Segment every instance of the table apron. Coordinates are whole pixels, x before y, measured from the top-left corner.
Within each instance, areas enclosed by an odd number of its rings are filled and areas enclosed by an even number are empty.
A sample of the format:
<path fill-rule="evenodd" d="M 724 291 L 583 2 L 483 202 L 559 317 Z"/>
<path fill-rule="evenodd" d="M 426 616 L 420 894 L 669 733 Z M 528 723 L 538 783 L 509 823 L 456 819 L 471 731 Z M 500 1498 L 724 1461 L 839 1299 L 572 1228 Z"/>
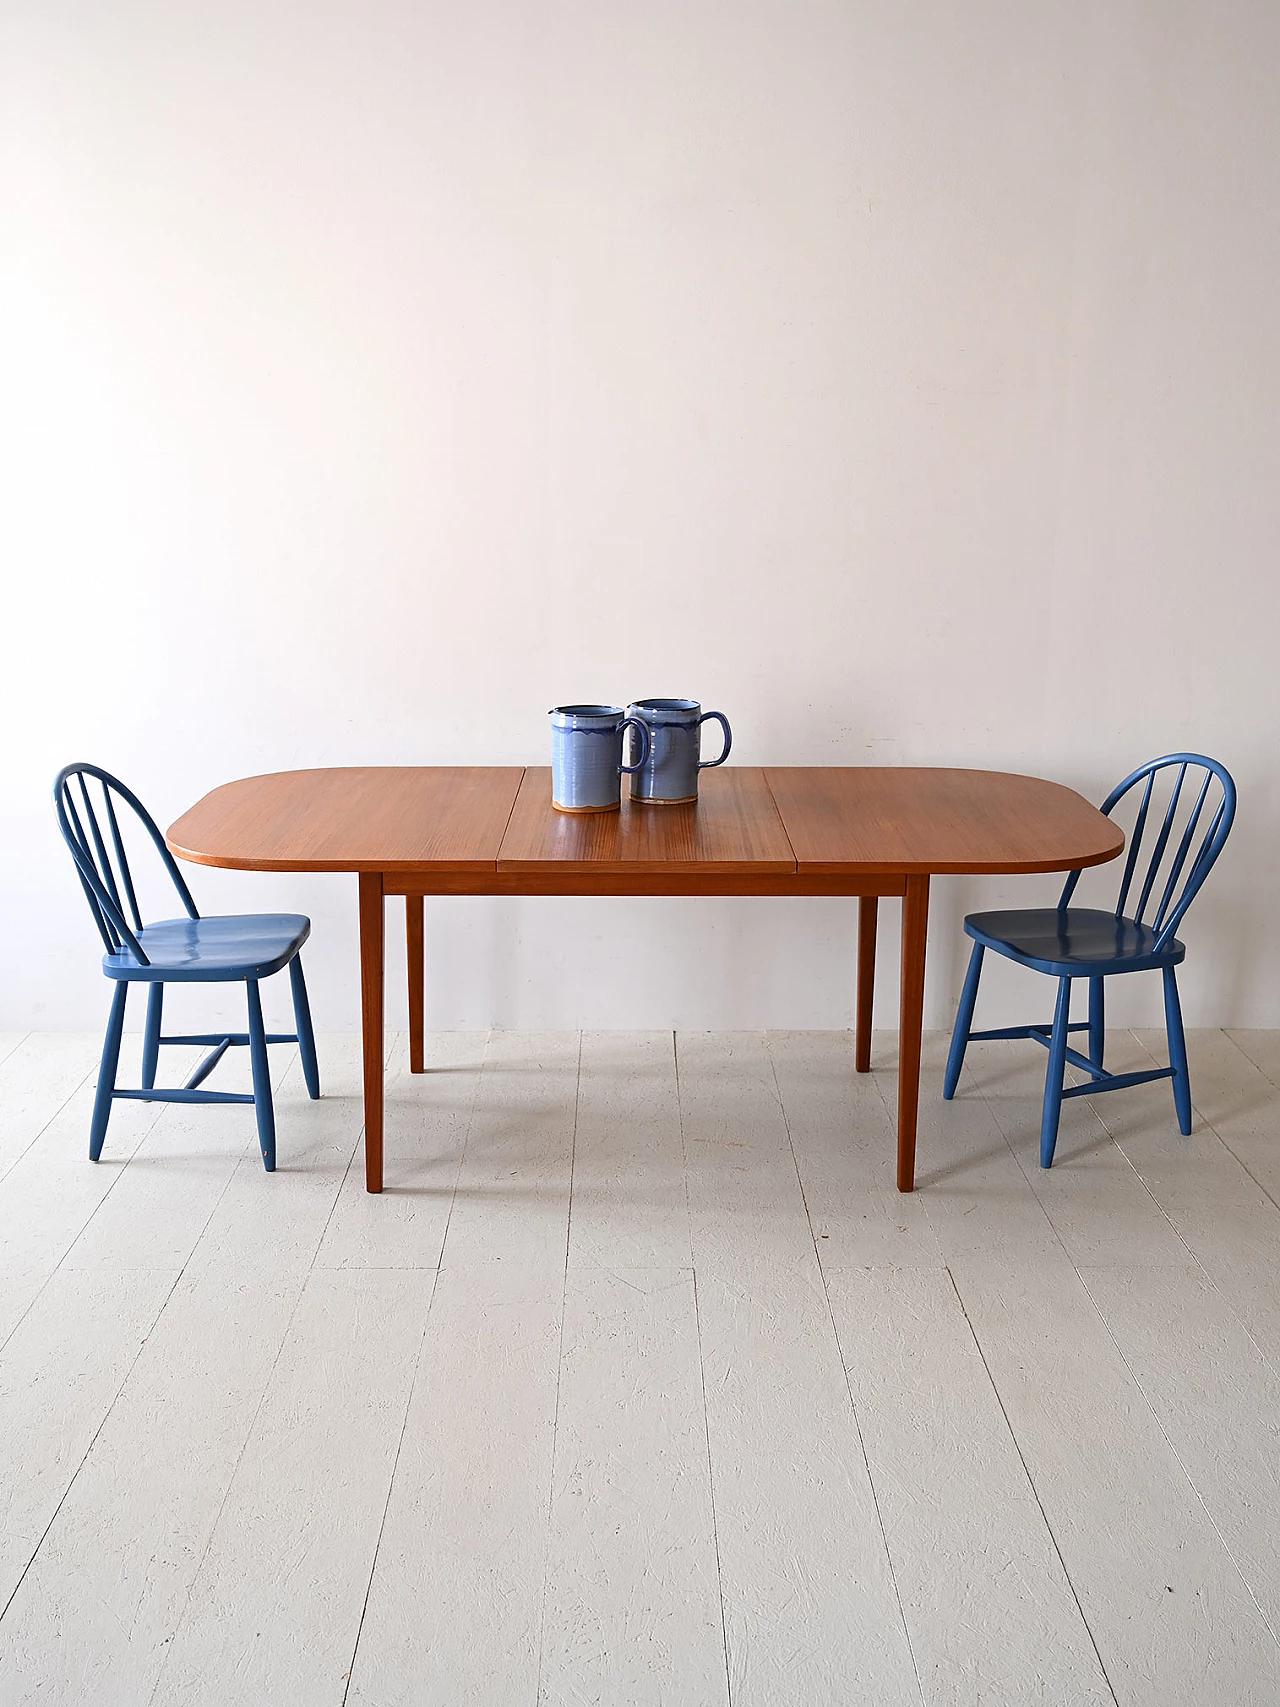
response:
<path fill-rule="evenodd" d="M 382 873 L 384 895 L 423 896 L 465 895 L 522 897 L 549 896 L 630 896 L 899 897 L 905 894 L 906 879 L 904 875 L 868 873 L 846 875 L 789 873 L 751 875 L 702 873 L 604 874 L 593 876 L 571 873 L 491 873 L 486 875 L 389 871 Z"/>

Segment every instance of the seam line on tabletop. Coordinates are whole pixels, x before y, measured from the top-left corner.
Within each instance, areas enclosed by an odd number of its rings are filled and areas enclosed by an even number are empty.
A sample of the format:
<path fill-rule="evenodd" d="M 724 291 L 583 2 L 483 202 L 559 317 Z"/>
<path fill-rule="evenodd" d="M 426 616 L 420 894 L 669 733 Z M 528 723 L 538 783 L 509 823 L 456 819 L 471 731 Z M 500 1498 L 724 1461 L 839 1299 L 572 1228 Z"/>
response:
<path fill-rule="evenodd" d="M 513 793 L 510 807 L 498 843 L 493 862 L 494 875 L 496 876 L 501 868 L 505 843 L 510 830 L 512 820 L 530 767 L 521 767 L 520 777 Z"/>
<path fill-rule="evenodd" d="M 761 767 L 761 776 L 767 793 L 791 855 L 793 875 L 800 875 L 800 862 L 789 833 L 783 813 L 772 790 L 769 773 L 770 767 Z"/>

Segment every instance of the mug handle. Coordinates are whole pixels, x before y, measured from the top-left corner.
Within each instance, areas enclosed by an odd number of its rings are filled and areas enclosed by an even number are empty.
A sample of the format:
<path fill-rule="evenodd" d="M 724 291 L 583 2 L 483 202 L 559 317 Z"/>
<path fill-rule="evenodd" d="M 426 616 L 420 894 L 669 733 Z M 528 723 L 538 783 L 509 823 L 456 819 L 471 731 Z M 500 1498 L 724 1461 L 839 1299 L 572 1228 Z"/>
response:
<path fill-rule="evenodd" d="M 718 711 L 711 711 L 702 714 L 698 720 L 699 726 L 711 719 L 717 720 L 722 727 L 724 738 L 724 746 L 721 755 L 713 761 L 701 761 L 698 766 L 699 770 L 703 768 L 712 768 L 724 763 L 730 754 L 732 738 L 729 722 L 723 713 Z"/>
<path fill-rule="evenodd" d="M 629 774 L 640 770 L 648 760 L 650 752 L 650 737 L 647 725 L 638 718 L 625 718 L 620 726 L 620 735 L 629 725 L 640 732 L 641 757 L 635 764 L 629 765 L 624 763 L 620 765 L 621 774 Z"/>

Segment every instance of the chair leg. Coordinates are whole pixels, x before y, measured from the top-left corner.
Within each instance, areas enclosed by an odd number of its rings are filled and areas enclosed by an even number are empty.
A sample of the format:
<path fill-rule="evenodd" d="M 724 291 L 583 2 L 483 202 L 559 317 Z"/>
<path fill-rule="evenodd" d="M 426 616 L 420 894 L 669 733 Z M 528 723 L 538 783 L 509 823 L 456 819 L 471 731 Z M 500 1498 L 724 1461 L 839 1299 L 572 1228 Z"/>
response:
<path fill-rule="evenodd" d="M 317 1056 L 311 1015 L 300 955 L 295 955 L 289 965 L 296 1029 L 304 1079 L 309 1096 L 314 1099 L 321 1097 Z"/>
<path fill-rule="evenodd" d="M 1070 1012 L 1071 979 L 1063 976 L 1060 980 L 1050 1045 L 1043 1106 L 1040 1147 L 1040 1161 L 1042 1169 L 1051 1167 L 1056 1146 L 1064 1081 Z"/>
<path fill-rule="evenodd" d="M 1089 979 L 1089 1008 L 1088 1012 L 1089 1028 L 1089 1057 L 1094 1066 L 1101 1069 L 1104 1063 L 1105 1027 L 1104 978 L 1098 977 Z"/>
<path fill-rule="evenodd" d="M 958 1085 L 971 1027 L 984 955 L 984 945 L 974 942 L 953 1030 L 944 1078 L 943 1098 L 951 1100 Z"/>
<path fill-rule="evenodd" d="M 260 1147 L 266 1172 L 275 1170 L 275 1126 L 265 1029 L 257 980 L 246 980 L 251 1064 L 255 1109 Z"/>
<path fill-rule="evenodd" d="M 120 980 L 115 983 L 112 1002 L 105 1036 L 91 1121 L 89 1149 L 90 1160 L 99 1161 L 110 1115 L 123 1030 L 128 988 L 128 981 Z"/>
<path fill-rule="evenodd" d="M 155 1085 L 159 1056 L 164 989 L 164 985 L 158 982 L 149 984 L 142 1057 L 141 1084 L 143 1089 L 153 1089 Z"/>
<path fill-rule="evenodd" d="M 1192 1132 L 1192 1111 L 1188 1064 L 1182 1015 L 1174 968 L 1170 966 L 1163 969 L 1164 995 L 1167 1036 L 1170 1063 L 1174 1070 L 1172 1082 L 1173 1092 L 1180 1131 L 1186 1137 Z"/>

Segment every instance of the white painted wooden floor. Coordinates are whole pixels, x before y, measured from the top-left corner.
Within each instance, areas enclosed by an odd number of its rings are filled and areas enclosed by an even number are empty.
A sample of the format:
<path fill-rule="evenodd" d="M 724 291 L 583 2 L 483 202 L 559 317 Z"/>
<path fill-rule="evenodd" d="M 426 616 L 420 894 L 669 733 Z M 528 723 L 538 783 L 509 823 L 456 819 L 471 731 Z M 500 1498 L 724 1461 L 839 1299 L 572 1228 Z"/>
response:
<path fill-rule="evenodd" d="M 308 1103 L 292 1052 L 279 1049 L 279 1173 L 262 1174 L 249 1109 L 117 1105 L 102 1164 L 84 1158 L 98 1038 L 38 1035 L 0 1040 L 0 1704 L 415 1707 L 544 1704 L 1133 1704 L 1198 1707 L 1280 1702 L 1280 1034 L 1208 1032 L 1191 1040 L 1197 1129 L 1179 1137 L 1166 1084 L 1066 1105 L 1056 1168 L 1035 1165 L 1042 1054 L 1033 1043 L 976 1046 L 957 1102 L 938 1100 L 943 1038 L 928 1040 L 917 1194 L 892 1190 L 893 1036 L 878 1041 L 876 1075 L 857 1079 L 845 1034 L 440 1036 L 429 1039 L 430 1076 L 410 1080 L 399 1038 L 390 1047 L 386 1194 L 363 1193 L 356 1040 L 322 1039 L 323 1102 Z M 1111 1064 L 1141 1065 L 1159 1039 L 1116 1033 Z"/>

